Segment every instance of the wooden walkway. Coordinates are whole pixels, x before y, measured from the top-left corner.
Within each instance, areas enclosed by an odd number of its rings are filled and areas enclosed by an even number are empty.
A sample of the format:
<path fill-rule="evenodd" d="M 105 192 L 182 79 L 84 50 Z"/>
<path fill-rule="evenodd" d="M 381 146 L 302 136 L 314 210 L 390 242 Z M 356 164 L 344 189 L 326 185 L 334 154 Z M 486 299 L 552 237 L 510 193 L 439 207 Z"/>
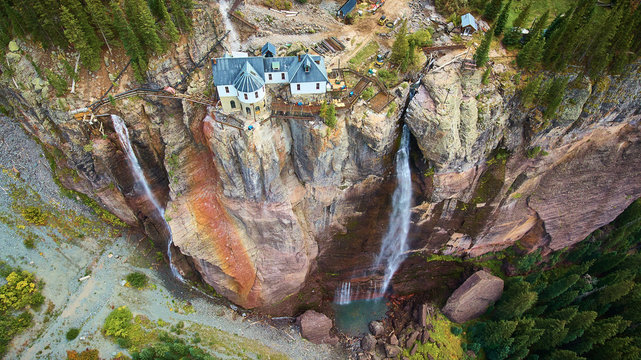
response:
<path fill-rule="evenodd" d="M 271 104 L 271 117 L 278 118 L 294 119 L 307 120 L 314 120 L 316 115 L 320 113 L 321 105 L 301 105 L 293 104 L 278 100 L 274 100 Z"/>
<path fill-rule="evenodd" d="M 423 47 L 422 50 L 427 53 L 430 53 L 435 51 L 450 50 L 464 49 L 467 47 L 463 44 L 452 44 L 448 45 L 436 46 L 427 47 Z"/>

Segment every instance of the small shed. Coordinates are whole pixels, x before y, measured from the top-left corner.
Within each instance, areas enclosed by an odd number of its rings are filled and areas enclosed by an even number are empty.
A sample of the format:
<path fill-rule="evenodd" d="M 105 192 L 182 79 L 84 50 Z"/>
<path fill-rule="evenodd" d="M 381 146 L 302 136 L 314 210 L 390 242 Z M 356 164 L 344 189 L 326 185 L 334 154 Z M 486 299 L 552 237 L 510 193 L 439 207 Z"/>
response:
<path fill-rule="evenodd" d="M 358 0 L 347 0 L 341 7 L 338 11 L 337 14 L 340 18 L 344 18 L 356 7 L 357 1 Z"/>
<path fill-rule="evenodd" d="M 478 26 L 475 19 L 471 14 L 472 13 L 467 13 L 461 17 L 461 24 L 462 34 L 465 35 L 470 35 L 477 31 L 478 31 Z"/>
<path fill-rule="evenodd" d="M 276 55 L 276 47 L 272 43 L 268 42 L 262 47 L 261 53 L 263 57 L 275 57 Z"/>

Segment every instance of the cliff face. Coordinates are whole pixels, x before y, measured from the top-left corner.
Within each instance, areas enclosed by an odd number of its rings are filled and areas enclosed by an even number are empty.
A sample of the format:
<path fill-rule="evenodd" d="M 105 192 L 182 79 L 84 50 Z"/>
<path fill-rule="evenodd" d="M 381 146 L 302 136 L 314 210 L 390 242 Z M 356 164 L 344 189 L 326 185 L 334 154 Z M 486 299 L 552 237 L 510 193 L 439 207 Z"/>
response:
<path fill-rule="evenodd" d="M 339 121 L 336 129 L 328 129 L 321 121 L 273 120 L 258 124 L 250 131 L 224 126 L 215 120 L 238 123 L 194 103 L 150 97 L 132 98 L 102 108 L 102 114 L 119 114 L 127 124 L 132 146 L 153 193 L 165 209 L 166 228 L 138 187 L 108 117 L 100 117 L 91 123 L 73 118 L 67 112 L 101 96 L 105 78 L 118 72 L 122 57 L 116 53 L 97 74 L 84 73 L 76 94 L 56 99 L 25 54 L 30 54 L 38 63 L 39 50 L 20 42 L 20 50 L 7 57 L 14 74 L 3 73 L 0 103 L 54 154 L 62 183 L 94 198 L 128 224 L 141 227 L 164 249 L 173 238 L 172 259 L 184 277 L 204 280 L 224 296 L 244 307 L 260 307 L 273 312 L 293 311 L 300 303 L 312 304 L 329 300 L 341 280 L 359 275 L 371 265 L 387 225 L 394 182 L 391 175 L 399 130 L 398 113 L 392 118 L 369 113 L 359 106 Z M 526 248 L 544 247 L 554 250 L 569 246 L 612 219 L 641 194 L 641 143 L 639 139 L 639 73 L 637 68 L 620 78 L 605 79 L 592 89 L 588 81 L 576 81 L 567 93 L 557 117 L 541 124 L 540 110 L 523 110 L 512 97 L 514 92 L 497 80 L 481 85 L 482 71 L 462 73 L 453 69 L 425 75 L 404 119 L 413 134 L 412 162 L 414 193 L 413 218 L 410 239 L 415 250 L 476 255 L 504 248 L 518 242 Z M 178 82 L 185 67 L 205 54 L 215 42 L 211 29 L 220 28 L 213 5 L 196 14 L 194 37 L 181 41 L 169 55 L 151 62 L 150 86 L 160 87 Z M 426 265 L 414 256 L 401 267 L 393 288 L 406 293 L 439 286 L 456 287 L 463 274 L 442 264 Z M 206 68 L 193 73 L 185 92 L 202 95 L 209 87 L 209 74 Z M 525 153 L 537 145 L 548 153 L 528 158 Z M 128 71 L 115 92 L 127 90 Z M 499 146 L 512 154 L 508 157 L 496 156 Z M 399 114 L 405 100 L 398 98 Z M 431 274 L 428 283 L 422 275 Z"/>

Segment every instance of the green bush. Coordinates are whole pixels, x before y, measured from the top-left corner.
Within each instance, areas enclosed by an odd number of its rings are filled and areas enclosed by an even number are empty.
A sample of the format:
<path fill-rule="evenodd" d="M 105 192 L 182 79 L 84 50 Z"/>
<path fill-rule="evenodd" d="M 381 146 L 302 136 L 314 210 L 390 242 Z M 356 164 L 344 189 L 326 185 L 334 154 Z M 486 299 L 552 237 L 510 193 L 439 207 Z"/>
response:
<path fill-rule="evenodd" d="M 47 215 L 40 208 L 33 206 L 28 206 L 23 208 L 21 212 L 24 219 L 30 223 L 36 225 L 40 226 L 42 225 L 46 225 L 47 221 Z"/>
<path fill-rule="evenodd" d="M 328 104 L 323 104 L 321 105 L 320 114 L 321 118 L 323 118 L 325 124 L 329 127 L 333 129 L 336 125 L 336 112 L 335 107 L 333 104 L 327 105 Z"/>
<path fill-rule="evenodd" d="M 127 275 L 126 279 L 129 284 L 133 287 L 139 289 L 145 288 L 147 286 L 148 282 L 148 277 L 144 274 L 140 272 L 135 272 Z"/>
<path fill-rule="evenodd" d="M 371 99 L 375 95 L 375 91 L 373 87 L 369 86 L 361 93 L 361 97 L 365 100 L 367 101 Z"/>
<path fill-rule="evenodd" d="M 66 334 L 66 339 L 69 341 L 71 341 L 77 338 L 78 334 L 79 336 L 80 329 L 76 328 L 72 328 L 68 330 Z"/>
<path fill-rule="evenodd" d="M 451 329 L 452 335 L 453 333 L 456 337 L 457 336 L 461 335 L 463 330 L 462 329 L 460 326 L 452 325 L 450 331 Z"/>
<path fill-rule="evenodd" d="M 109 336 L 113 336 L 119 338 L 127 338 L 128 333 L 132 326 L 133 315 L 129 309 L 125 306 L 121 306 L 110 313 L 105 320 L 104 328 L 103 328 L 105 335 Z"/>

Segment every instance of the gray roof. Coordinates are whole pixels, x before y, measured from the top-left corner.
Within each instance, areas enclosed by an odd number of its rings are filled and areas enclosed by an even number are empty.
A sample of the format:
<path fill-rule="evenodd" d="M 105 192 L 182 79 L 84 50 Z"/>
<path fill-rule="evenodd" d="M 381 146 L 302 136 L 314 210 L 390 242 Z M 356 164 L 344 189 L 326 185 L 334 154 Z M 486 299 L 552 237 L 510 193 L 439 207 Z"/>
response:
<path fill-rule="evenodd" d="M 234 86 L 238 91 L 245 92 L 252 92 L 256 91 L 265 85 L 264 78 L 258 75 L 256 71 L 249 62 L 245 62 L 245 64 L 240 73 L 239 73 L 234 81 Z"/>
<path fill-rule="evenodd" d="M 235 84 L 245 85 L 244 89 L 254 88 L 258 83 L 254 76 L 250 76 L 251 72 L 247 68 L 246 64 L 248 64 L 262 83 L 258 88 L 264 85 L 265 72 L 287 72 L 289 75 L 289 83 L 316 82 L 329 82 L 326 71 L 323 57 L 305 54 L 300 57 L 300 62 L 298 56 L 280 57 L 244 57 L 240 58 L 228 57 L 218 58 L 212 61 L 212 73 L 213 81 L 216 86 L 227 85 L 233 85 L 239 90 L 245 92 L 250 92 L 255 90 L 244 91 Z M 309 64 L 309 71 L 305 72 L 305 64 Z M 242 74 L 245 80 L 241 81 L 237 81 Z"/>
<path fill-rule="evenodd" d="M 277 54 L 275 45 L 274 45 L 269 42 L 268 42 L 262 47 L 261 54 L 264 56 L 270 55 L 272 56 L 276 56 Z"/>
<path fill-rule="evenodd" d="M 319 56 L 311 56 L 307 54 L 302 56 L 300 61 L 296 58 L 295 66 L 292 67 L 289 72 L 289 82 L 292 83 L 317 82 L 329 82 L 327 75 L 323 57 Z M 309 71 L 305 71 L 305 67 L 309 67 Z M 315 63 L 319 60 L 319 64 Z"/>
<path fill-rule="evenodd" d="M 468 26 L 471 26 L 475 29 L 473 30 L 478 30 L 478 27 L 475 19 L 471 13 L 467 13 L 461 17 L 461 24 L 462 28 L 464 28 Z"/>

